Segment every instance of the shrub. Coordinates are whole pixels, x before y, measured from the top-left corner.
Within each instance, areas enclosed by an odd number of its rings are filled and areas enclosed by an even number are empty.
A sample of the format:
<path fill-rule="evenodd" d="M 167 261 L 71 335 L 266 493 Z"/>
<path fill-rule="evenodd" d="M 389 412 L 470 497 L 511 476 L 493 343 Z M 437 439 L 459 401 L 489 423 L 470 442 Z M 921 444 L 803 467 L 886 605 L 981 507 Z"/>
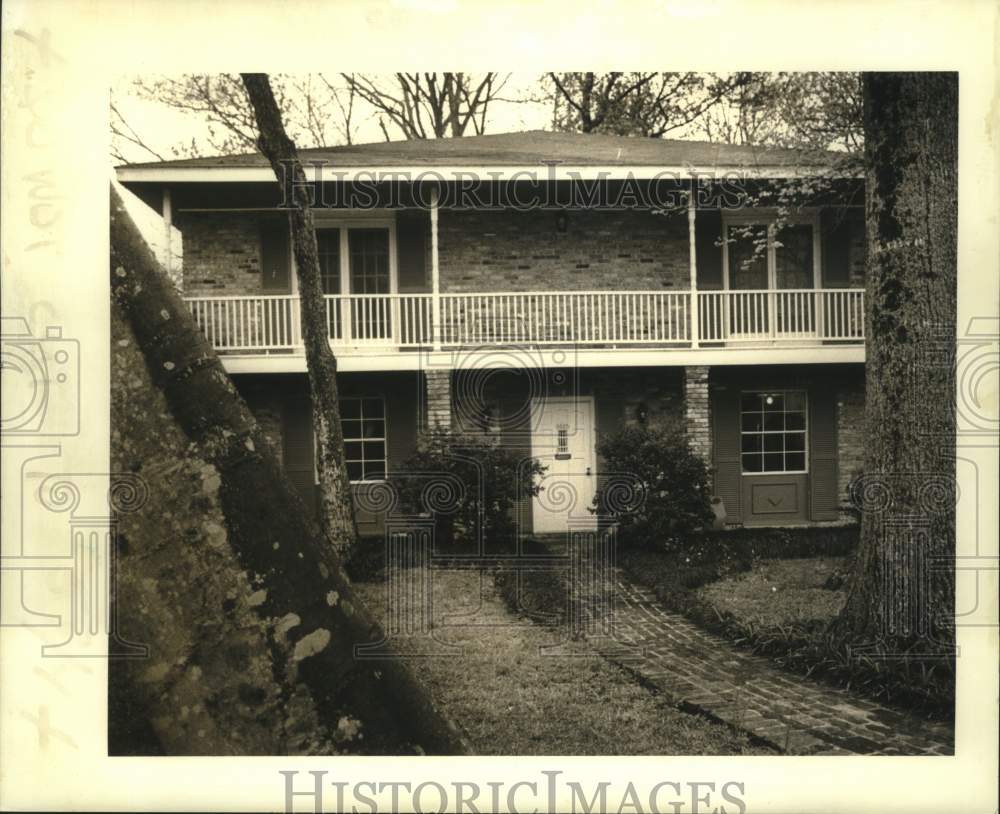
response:
<path fill-rule="evenodd" d="M 615 517 L 619 524 L 619 541 L 624 546 L 676 549 L 690 545 L 695 534 L 705 528 L 715 518 L 711 507 L 707 468 L 703 460 L 689 450 L 685 434 L 677 429 L 652 430 L 642 427 L 627 427 L 600 440 L 597 448 L 610 475 L 600 484 L 595 500 L 595 511 Z M 636 494 L 622 500 L 622 477 L 629 479 Z"/>
<path fill-rule="evenodd" d="M 415 453 L 409 457 L 391 479 L 400 497 L 400 509 L 411 514 L 428 514 L 434 517 L 437 540 L 443 543 L 476 540 L 479 534 L 488 543 L 508 542 L 515 536 L 517 525 L 514 510 L 519 500 L 537 496 L 539 489 L 535 479 L 545 471 L 537 461 L 503 446 L 487 435 L 459 434 L 447 429 L 437 428 L 420 436 Z"/>

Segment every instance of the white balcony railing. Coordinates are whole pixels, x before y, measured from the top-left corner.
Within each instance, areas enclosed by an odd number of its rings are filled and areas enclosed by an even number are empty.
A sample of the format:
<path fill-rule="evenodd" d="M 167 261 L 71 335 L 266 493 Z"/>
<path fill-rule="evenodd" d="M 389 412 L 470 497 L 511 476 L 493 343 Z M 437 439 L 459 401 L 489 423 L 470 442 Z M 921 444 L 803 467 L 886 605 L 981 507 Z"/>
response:
<path fill-rule="evenodd" d="M 862 343 L 864 339 L 864 293 L 862 289 L 829 289 L 821 290 L 689 291 L 606 291 L 524 292 L 441 294 L 438 300 L 439 326 L 434 326 L 435 302 L 432 294 L 326 296 L 326 323 L 330 342 L 344 352 L 395 348 L 570 344 L 601 347 L 636 346 L 680 347 L 748 343 L 812 344 L 817 342 Z M 216 350 L 228 353 L 295 352 L 303 346 L 297 295 L 261 296 L 186 297 L 194 318 Z"/>
<path fill-rule="evenodd" d="M 696 294 L 699 304 L 700 341 L 705 342 L 744 342 L 818 340 L 863 342 L 864 338 L 864 289 L 823 289 L 819 290 L 778 290 L 700 291 Z"/>

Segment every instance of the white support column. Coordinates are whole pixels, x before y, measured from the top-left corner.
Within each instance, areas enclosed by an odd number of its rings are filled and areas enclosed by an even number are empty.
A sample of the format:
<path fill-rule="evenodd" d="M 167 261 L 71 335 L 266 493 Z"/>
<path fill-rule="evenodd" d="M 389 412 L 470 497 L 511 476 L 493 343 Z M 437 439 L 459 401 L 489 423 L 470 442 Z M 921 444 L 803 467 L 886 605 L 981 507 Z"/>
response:
<path fill-rule="evenodd" d="M 688 201 L 689 252 L 690 294 L 690 310 L 691 348 L 699 348 L 699 305 L 697 293 L 697 262 L 696 239 L 696 180 L 692 178 Z"/>
<path fill-rule="evenodd" d="M 432 287 L 432 328 L 433 346 L 435 350 L 440 350 L 442 337 L 441 326 L 440 274 L 439 261 L 438 224 L 438 205 L 439 199 L 438 190 L 434 189 L 432 194 L 430 214 L 431 224 L 431 265 Z"/>
<path fill-rule="evenodd" d="M 169 187 L 164 186 L 162 192 L 162 213 L 165 229 L 165 270 L 169 278 L 173 279 L 172 225 L 172 208 L 171 191 Z"/>

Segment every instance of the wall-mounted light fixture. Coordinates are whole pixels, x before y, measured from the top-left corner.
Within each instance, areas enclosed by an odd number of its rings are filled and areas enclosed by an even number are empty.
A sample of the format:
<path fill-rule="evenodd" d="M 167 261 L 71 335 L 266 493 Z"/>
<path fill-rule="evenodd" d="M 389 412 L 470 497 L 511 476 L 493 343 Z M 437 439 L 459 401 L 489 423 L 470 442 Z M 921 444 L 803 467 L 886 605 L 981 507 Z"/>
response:
<path fill-rule="evenodd" d="M 648 419 L 648 409 L 646 403 L 639 403 L 636 408 L 636 417 L 639 424 L 645 426 Z"/>
<path fill-rule="evenodd" d="M 565 233 L 567 230 L 568 222 L 566 210 L 560 210 L 556 217 L 556 228 L 559 233 Z"/>

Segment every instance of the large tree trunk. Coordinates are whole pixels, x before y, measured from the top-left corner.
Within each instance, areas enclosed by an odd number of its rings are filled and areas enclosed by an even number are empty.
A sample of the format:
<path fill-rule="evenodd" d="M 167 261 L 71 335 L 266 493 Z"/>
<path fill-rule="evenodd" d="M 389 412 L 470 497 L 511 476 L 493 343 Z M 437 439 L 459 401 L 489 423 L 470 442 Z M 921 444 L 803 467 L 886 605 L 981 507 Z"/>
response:
<path fill-rule="evenodd" d="M 863 76 L 868 247 L 867 277 L 866 448 L 865 473 L 853 493 L 862 510 L 861 541 L 847 604 L 838 622 L 841 632 L 858 648 L 889 657 L 908 653 L 946 656 L 952 652 L 954 638 L 955 470 L 954 400 L 955 396 L 954 345 L 956 332 L 958 79 L 951 73 L 868 73 Z"/>
<path fill-rule="evenodd" d="M 317 465 L 319 480 L 320 522 L 335 551 L 346 560 L 353 551 L 358 539 L 349 478 L 346 467 L 336 379 L 337 363 L 330 346 L 325 303 L 320 277 L 317 244 L 306 179 L 294 144 L 286 134 L 267 74 L 241 74 L 252 105 L 259 132 L 258 146 L 268 159 L 283 190 L 283 204 L 288 210 L 299 291 L 302 330 L 311 394 L 313 425 L 317 440 Z"/>
<path fill-rule="evenodd" d="M 355 659 L 355 645 L 383 641 L 384 633 L 352 591 L 338 557 L 305 512 L 300 498 L 283 474 L 267 440 L 185 306 L 161 270 L 112 187 L 110 276 L 116 334 L 113 394 L 113 460 L 119 471 L 135 473 L 149 483 L 150 501 L 145 507 L 122 517 L 119 526 L 124 536 L 118 604 L 123 637 L 149 646 L 151 661 L 127 660 L 120 669 L 137 708 L 151 719 L 161 747 L 170 753 L 229 754 L 338 751 L 395 753 L 412 743 L 430 753 L 466 753 L 468 744 L 399 659 L 390 657 L 377 662 Z"/>

